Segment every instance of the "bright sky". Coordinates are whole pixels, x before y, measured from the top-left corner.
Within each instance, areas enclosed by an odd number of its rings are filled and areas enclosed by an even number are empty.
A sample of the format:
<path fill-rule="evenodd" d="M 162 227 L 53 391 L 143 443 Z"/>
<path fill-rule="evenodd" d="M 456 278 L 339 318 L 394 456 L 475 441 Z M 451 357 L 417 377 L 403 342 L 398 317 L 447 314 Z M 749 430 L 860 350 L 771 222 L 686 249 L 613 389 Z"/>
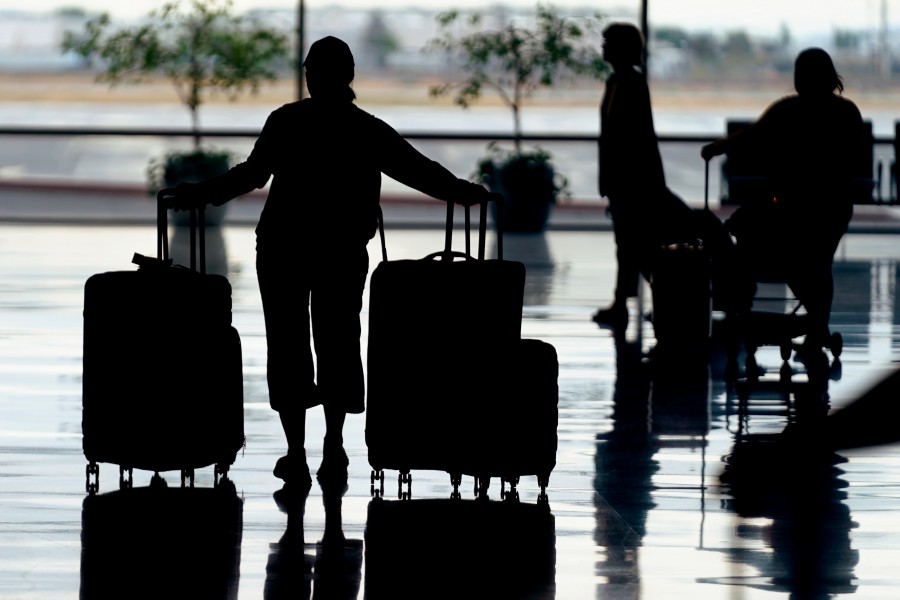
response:
<path fill-rule="evenodd" d="M 677 25 L 693 30 L 727 30 L 744 28 L 754 33 L 776 35 L 783 22 L 796 35 L 815 33 L 830 34 L 835 28 L 876 31 L 881 21 L 882 6 L 887 9 L 888 21 L 893 28 L 900 28 L 900 0 L 649 0 L 651 25 Z M 20 10 L 24 7 L 33 11 L 51 10 L 63 6 L 80 6 L 89 10 L 105 11 L 124 17 L 142 16 L 150 10 L 163 4 L 163 0 L 29 0 L 24 4 L 19 0 L 0 0 L 0 10 Z M 637 9 L 641 0 L 548 0 L 556 6 L 578 6 L 609 13 L 618 7 Z M 251 8 L 273 7 L 294 9 L 298 6 L 298 0 L 234 0 L 234 8 L 238 13 Z M 337 4 L 360 8 L 370 8 L 374 4 L 369 0 L 304 0 L 307 7 L 322 7 Z M 494 3 L 496 0 L 430 0 L 434 5 L 458 8 L 482 7 Z M 415 0 L 379 0 L 377 5 L 383 7 L 416 6 Z M 535 0 L 505 0 L 506 4 L 527 7 L 535 6 Z"/>

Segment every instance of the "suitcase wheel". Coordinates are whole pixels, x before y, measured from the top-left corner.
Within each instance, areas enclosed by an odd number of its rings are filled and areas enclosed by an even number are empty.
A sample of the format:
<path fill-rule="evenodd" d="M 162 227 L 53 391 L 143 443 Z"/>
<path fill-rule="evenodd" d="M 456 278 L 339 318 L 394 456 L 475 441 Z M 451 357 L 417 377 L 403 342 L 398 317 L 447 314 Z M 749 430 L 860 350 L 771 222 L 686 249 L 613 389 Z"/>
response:
<path fill-rule="evenodd" d="M 748 354 L 745 361 L 745 373 L 748 380 L 756 380 L 761 376 L 760 368 L 755 358 L 754 354 L 752 354 L 750 349 L 748 349 Z M 751 350 L 755 353 L 755 348 Z"/>
<path fill-rule="evenodd" d="M 475 486 L 474 493 L 477 498 L 487 498 L 487 495 L 490 484 L 490 477 L 475 477 Z"/>
<path fill-rule="evenodd" d="M 519 500 L 519 494 L 517 487 L 520 478 L 516 476 L 505 478 L 501 478 L 501 485 L 500 498 L 506 500 Z M 509 483 L 509 489 L 507 492 L 505 488 L 506 483 Z"/>
<path fill-rule="evenodd" d="M 841 333 L 833 333 L 830 337 L 830 349 L 833 357 L 837 358 L 841 356 L 843 348 L 843 339 Z"/>
<path fill-rule="evenodd" d="M 89 495 L 93 495 L 97 493 L 99 489 L 99 465 L 94 462 L 89 462 L 86 466 L 86 491 Z"/>
<path fill-rule="evenodd" d="M 217 463 L 214 468 L 214 487 L 218 487 L 220 483 L 224 483 L 227 479 L 227 475 L 229 470 L 229 466 L 221 463 Z"/>
<path fill-rule="evenodd" d="M 398 499 L 403 500 L 407 500 L 411 498 L 411 486 L 412 478 L 411 473 L 400 471 L 398 479 Z M 406 489 L 404 492 L 404 485 L 406 485 Z"/>
<path fill-rule="evenodd" d="M 793 352 L 793 345 L 791 341 L 786 341 L 788 342 L 783 342 L 780 346 L 780 353 L 781 357 L 784 361 L 788 361 L 791 357 Z"/>
<path fill-rule="evenodd" d="M 133 469 L 129 467 L 120 466 L 119 489 L 129 489 L 133 487 Z"/>
<path fill-rule="evenodd" d="M 181 488 L 187 487 L 194 488 L 194 469 L 181 469 Z"/>
<path fill-rule="evenodd" d="M 459 490 L 462 480 L 462 475 L 458 473 L 450 473 L 451 484 L 453 488 L 451 495 L 451 499 L 460 499 L 461 497 Z"/>
<path fill-rule="evenodd" d="M 372 469 L 370 477 L 371 484 L 370 491 L 371 495 L 376 498 L 381 498 L 384 494 L 384 472 L 380 469 Z M 376 486 L 376 482 L 380 482 L 377 488 Z"/>

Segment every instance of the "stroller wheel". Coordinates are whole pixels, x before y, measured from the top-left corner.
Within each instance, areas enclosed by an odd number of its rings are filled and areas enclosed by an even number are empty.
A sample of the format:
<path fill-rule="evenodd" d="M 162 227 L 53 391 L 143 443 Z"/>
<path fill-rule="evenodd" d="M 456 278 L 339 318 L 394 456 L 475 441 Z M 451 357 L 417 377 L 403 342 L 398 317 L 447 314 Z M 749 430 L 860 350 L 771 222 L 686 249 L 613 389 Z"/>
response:
<path fill-rule="evenodd" d="M 790 360 L 793 350 L 793 344 L 789 341 L 787 342 L 783 342 L 780 346 L 780 352 L 781 358 L 785 361 Z"/>
<path fill-rule="evenodd" d="M 760 376 L 760 368 L 753 354 L 749 354 L 746 358 L 745 363 L 745 375 L 748 380 L 757 380 Z"/>
<path fill-rule="evenodd" d="M 835 358 L 840 357 L 843 347 L 843 341 L 841 333 L 833 333 L 830 337 L 830 344 L 829 348 L 832 354 Z"/>

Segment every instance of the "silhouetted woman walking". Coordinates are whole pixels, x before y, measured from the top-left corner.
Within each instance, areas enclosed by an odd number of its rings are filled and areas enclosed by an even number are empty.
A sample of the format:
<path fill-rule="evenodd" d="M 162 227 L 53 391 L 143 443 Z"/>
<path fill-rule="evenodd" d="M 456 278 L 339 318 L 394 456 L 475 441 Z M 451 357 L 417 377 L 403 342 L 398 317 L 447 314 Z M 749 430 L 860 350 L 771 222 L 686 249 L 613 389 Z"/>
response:
<path fill-rule="evenodd" d="M 648 275 L 655 241 L 655 230 L 650 225 L 656 211 L 656 201 L 671 198 L 666 183 L 653 120 L 649 88 L 641 66 L 643 62 L 644 38 L 635 26 L 625 23 L 612 23 L 603 32 L 603 58 L 611 65 L 613 72 L 607 79 L 600 109 L 599 166 L 599 190 L 601 197 L 606 197 L 612 220 L 616 246 L 617 272 L 613 303 L 595 312 L 592 319 L 600 325 L 624 330 L 628 319 L 626 299 L 637 296 L 641 273 Z"/>

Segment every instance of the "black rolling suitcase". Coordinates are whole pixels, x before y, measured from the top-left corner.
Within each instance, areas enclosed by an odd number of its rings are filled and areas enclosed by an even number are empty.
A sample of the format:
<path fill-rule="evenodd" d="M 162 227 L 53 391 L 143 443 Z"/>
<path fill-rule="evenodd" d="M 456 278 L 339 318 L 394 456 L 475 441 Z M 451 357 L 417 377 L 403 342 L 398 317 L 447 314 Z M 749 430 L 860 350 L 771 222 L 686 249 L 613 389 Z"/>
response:
<path fill-rule="evenodd" d="M 478 406 L 469 421 L 468 429 L 471 434 L 464 456 L 466 461 L 461 474 L 473 476 L 476 482 L 475 494 L 485 496 L 492 477 L 501 480 L 501 497 L 518 497 L 517 486 L 521 476 L 535 476 L 540 489 L 539 502 L 547 501 L 546 490 L 551 472 L 555 469 L 558 440 L 558 358 L 555 347 L 550 343 L 537 339 L 521 339 L 511 345 L 503 355 L 494 358 L 489 375 L 481 383 L 484 387 L 482 404 Z"/>
<path fill-rule="evenodd" d="M 467 460 L 463 453 L 478 408 L 484 405 L 484 390 L 480 383 L 487 377 L 487 360 L 503 355 L 505 349 L 520 339 L 525 273 L 524 263 L 502 259 L 502 244 L 498 245 L 498 259 L 484 259 L 487 204 L 481 204 L 478 258 L 470 254 L 468 217 L 466 225 L 466 252 L 452 250 L 453 203 L 447 203 L 445 249 L 420 259 L 387 260 L 382 227 L 383 261 L 373 270 L 370 285 L 367 379 L 366 436 L 369 462 L 377 478 L 385 468 L 399 470 L 404 481 L 412 470 L 448 471 L 457 481 Z"/>
<path fill-rule="evenodd" d="M 668 357 L 680 357 L 685 359 L 706 358 L 712 329 L 712 314 L 713 308 L 711 246 L 709 236 L 714 230 L 710 222 L 717 219 L 708 209 L 708 165 L 707 161 L 704 209 L 692 210 L 679 198 L 670 192 L 674 227 L 671 231 L 661 234 L 658 239 L 660 244 L 654 256 L 650 280 L 652 304 L 652 321 L 657 344 L 655 351 Z"/>
<path fill-rule="evenodd" d="M 132 468 L 158 472 L 181 470 L 182 484 L 194 482 L 194 469 L 215 465 L 215 482 L 224 477 L 244 443 L 242 355 L 239 334 L 232 325 L 231 285 L 225 276 L 205 273 L 203 210 L 192 218 L 190 267 L 174 265 L 168 257 L 168 227 L 164 193 L 158 199 L 158 258 L 134 256 L 138 269 L 97 273 L 86 280 L 84 295 L 83 396 L 82 434 L 84 455 L 87 460 L 87 489 L 90 494 L 99 490 L 99 463 L 113 463 L 120 467 L 120 487 L 131 487 Z M 196 235 L 199 230 L 200 261 L 197 267 Z"/>
<path fill-rule="evenodd" d="M 412 470 L 448 471 L 454 486 L 459 486 L 463 473 L 478 476 L 510 474 L 520 469 L 510 458 L 510 448 L 499 448 L 495 441 L 520 435 L 511 426 L 530 413 L 529 402 L 513 399 L 527 360 L 543 362 L 533 344 L 520 340 L 525 273 L 524 263 L 502 259 L 502 242 L 498 244 L 498 259 L 484 259 L 487 205 L 482 203 L 478 257 L 470 255 L 468 210 L 466 221 L 466 252 L 451 251 L 453 205 L 448 203 L 445 249 L 420 259 L 387 261 L 382 237 L 384 259 L 373 272 L 370 282 L 366 430 L 369 463 L 373 470 L 373 494 L 383 493 L 383 469 L 399 470 L 401 483 L 410 483 Z M 552 444 L 552 453 L 537 466 L 521 469 L 523 474 L 540 471 L 545 481 L 556 458 L 556 363 L 547 365 L 548 409 L 552 416 L 541 421 L 548 431 L 541 446 L 545 450 Z M 525 438 L 511 442 L 512 448 L 524 451 L 533 441 Z"/>

